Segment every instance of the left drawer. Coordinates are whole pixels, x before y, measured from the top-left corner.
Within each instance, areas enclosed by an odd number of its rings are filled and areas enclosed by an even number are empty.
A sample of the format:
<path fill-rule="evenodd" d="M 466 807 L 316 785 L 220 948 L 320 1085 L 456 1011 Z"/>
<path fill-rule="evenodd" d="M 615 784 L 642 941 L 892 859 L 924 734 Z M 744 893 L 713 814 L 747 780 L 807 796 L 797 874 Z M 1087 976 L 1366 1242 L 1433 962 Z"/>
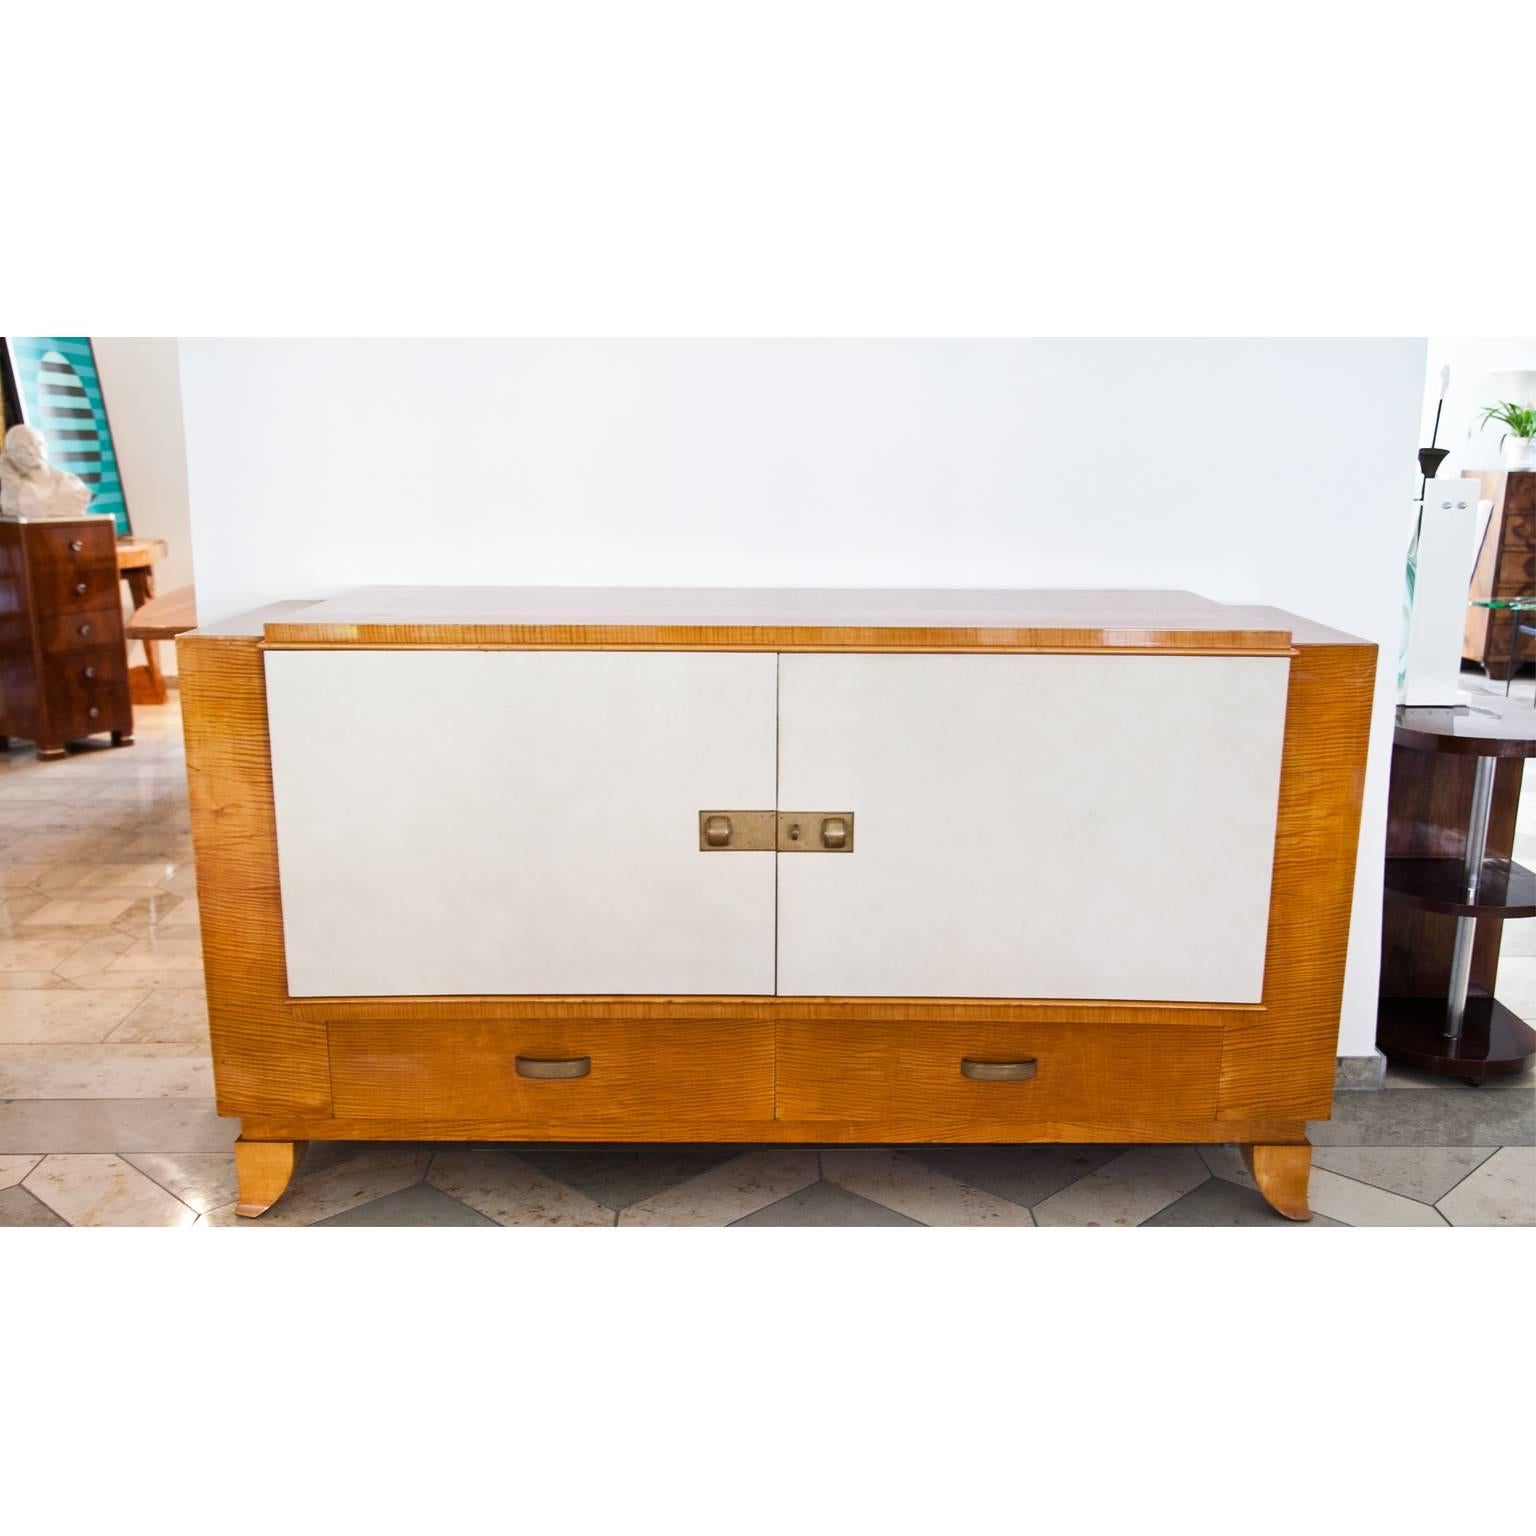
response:
<path fill-rule="evenodd" d="M 774 1054 L 773 1024 L 765 1020 L 688 1021 L 577 1020 L 333 1021 L 328 1024 L 334 1112 L 338 1118 L 495 1122 L 516 1131 L 571 1135 L 584 1127 L 623 1127 L 637 1139 L 665 1139 L 670 1130 L 725 1130 L 741 1121 L 769 1121 L 773 1118 Z"/>

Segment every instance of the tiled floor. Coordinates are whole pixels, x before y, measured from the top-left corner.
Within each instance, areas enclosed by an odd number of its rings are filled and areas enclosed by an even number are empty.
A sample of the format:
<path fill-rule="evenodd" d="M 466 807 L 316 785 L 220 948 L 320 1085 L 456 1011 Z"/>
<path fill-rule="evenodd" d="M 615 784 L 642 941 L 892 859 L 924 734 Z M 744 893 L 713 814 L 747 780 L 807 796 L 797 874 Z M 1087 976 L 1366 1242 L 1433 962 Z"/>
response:
<path fill-rule="evenodd" d="M 66 761 L 38 764 L 29 743 L 0 756 L 0 1225 L 234 1225 L 233 1124 L 214 1115 L 178 712 L 175 706 L 137 709 L 137 746 L 73 752 Z M 1272 1213 L 1253 1188 L 1235 1149 L 1220 1147 L 939 1147 L 839 1149 L 643 1146 L 498 1148 L 316 1144 L 284 1199 L 247 1231 L 282 1225 L 839 1226 L 1269 1225 L 1304 1231 Z M 1531 1076 L 1475 1088 L 1393 1071 L 1387 1092 L 1340 1094 L 1332 1121 L 1314 1126 L 1313 1228 L 1338 1225 L 1536 1225 L 1536 1082 Z M 1499 992 L 1518 1012 L 1536 1016 L 1536 922 L 1507 927 Z M 1517 856 L 1536 864 L 1536 770 L 1529 774 Z"/>

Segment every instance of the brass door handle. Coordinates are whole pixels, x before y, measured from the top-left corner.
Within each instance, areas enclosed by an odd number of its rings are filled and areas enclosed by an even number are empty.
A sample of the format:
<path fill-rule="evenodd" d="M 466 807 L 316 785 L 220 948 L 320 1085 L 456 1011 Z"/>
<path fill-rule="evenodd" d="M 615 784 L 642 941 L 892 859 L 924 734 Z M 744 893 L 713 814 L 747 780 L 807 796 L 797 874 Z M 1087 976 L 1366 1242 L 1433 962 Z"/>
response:
<path fill-rule="evenodd" d="M 1037 1071 L 1037 1059 L 1031 1058 L 1015 1061 L 994 1062 L 966 1058 L 961 1061 L 960 1068 L 962 1075 L 972 1080 L 992 1082 L 1023 1081 L 1034 1078 Z"/>
<path fill-rule="evenodd" d="M 848 825 L 845 817 L 825 817 L 821 823 L 821 837 L 823 845 L 830 849 L 841 849 L 846 846 L 848 837 Z"/>
<path fill-rule="evenodd" d="M 705 840 L 709 847 L 725 847 L 729 845 L 731 833 L 731 823 L 729 817 L 722 815 L 711 815 L 706 818 L 704 830 Z"/>
<path fill-rule="evenodd" d="M 564 1059 L 542 1059 L 517 1056 L 514 1061 L 517 1075 L 525 1078 L 545 1080 L 573 1079 L 588 1076 L 591 1069 L 590 1057 L 586 1056 Z"/>

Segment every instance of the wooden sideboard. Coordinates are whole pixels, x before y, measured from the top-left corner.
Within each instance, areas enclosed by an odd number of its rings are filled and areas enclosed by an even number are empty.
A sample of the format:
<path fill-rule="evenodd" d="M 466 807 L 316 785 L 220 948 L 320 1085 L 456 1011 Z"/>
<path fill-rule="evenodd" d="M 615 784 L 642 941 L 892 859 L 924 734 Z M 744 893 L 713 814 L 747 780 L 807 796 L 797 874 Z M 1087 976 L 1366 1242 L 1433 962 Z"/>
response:
<path fill-rule="evenodd" d="M 1234 608 L 1182 593 L 365 589 L 320 603 L 287 603 L 181 636 L 178 647 L 218 1107 L 239 1119 L 240 1212 L 256 1216 L 280 1196 L 308 1140 L 1240 1143 L 1275 1209 L 1306 1219 L 1307 1121 L 1329 1115 L 1375 660 L 1374 646 L 1270 608 Z"/>
<path fill-rule="evenodd" d="M 1492 509 L 1478 552 L 1468 594 L 1474 600 L 1505 599 L 1536 594 L 1536 472 L 1498 471 L 1468 472 L 1463 477 L 1479 482 L 1478 499 L 1492 501 Z M 1511 675 L 1515 617 L 1514 613 L 1469 605 L 1465 618 L 1463 658 L 1483 664 L 1490 678 L 1503 682 Z"/>
<path fill-rule="evenodd" d="M 39 758 L 62 758 L 67 742 L 109 731 L 114 746 L 131 744 L 133 728 L 114 526 L 111 517 L 86 516 L 38 521 L 0 518 L 0 747 L 13 736 L 35 740 Z"/>

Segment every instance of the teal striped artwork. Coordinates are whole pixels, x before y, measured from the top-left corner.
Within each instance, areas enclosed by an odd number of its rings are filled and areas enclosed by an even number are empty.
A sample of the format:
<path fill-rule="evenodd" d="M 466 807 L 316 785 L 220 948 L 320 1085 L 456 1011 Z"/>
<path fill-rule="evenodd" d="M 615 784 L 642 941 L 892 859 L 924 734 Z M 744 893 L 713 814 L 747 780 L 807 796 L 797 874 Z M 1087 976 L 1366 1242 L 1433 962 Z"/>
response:
<path fill-rule="evenodd" d="M 79 476 L 93 492 L 88 511 L 114 517 L 118 536 L 129 536 L 131 526 L 91 343 L 89 337 L 6 337 L 6 344 L 23 422 L 43 432 L 52 463 Z"/>

